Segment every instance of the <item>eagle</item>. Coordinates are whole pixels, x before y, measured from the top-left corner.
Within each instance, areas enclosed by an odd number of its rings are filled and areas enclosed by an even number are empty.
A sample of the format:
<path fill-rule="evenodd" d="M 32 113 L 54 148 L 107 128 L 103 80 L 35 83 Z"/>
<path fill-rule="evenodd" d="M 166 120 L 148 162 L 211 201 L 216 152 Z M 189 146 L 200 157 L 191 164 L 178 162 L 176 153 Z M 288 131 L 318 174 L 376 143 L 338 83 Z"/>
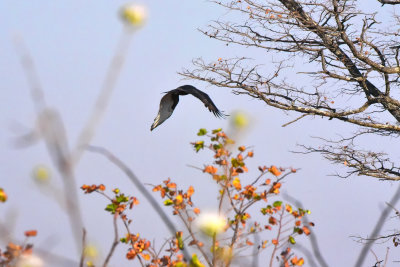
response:
<path fill-rule="evenodd" d="M 158 115 L 156 117 L 150 129 L 151 131 L 161 124 L 171 116 L 173 112 L 179 101 L 179 95 L 186 95 L 190 94 L 196 97 L 204 103 L 205 107 L 207 107 L 216 117 L 220 118 L 224 118 L 227 116 L 217 108 L 209 96 L 205 93 L 191 85 L 184 85 L 175 89 L 165 92 L 166 94 L 161 98 Z"/>

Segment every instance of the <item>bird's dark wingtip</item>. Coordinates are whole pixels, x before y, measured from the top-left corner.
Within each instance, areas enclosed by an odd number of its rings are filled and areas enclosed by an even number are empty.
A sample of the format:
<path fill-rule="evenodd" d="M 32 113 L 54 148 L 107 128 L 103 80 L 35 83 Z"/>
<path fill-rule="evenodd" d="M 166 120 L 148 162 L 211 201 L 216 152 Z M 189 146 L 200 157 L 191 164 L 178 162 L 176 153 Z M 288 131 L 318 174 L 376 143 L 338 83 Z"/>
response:
<path fill-rule="evenodd" d="M 215 116 L 219 118 L 226 119 L 227 115 L 228 117 L 229 115 L 223 113 L 225 112 L 221 111 L 217 110 L 217 111 L 214 112 L 213 110 L 213 112 Z"/>

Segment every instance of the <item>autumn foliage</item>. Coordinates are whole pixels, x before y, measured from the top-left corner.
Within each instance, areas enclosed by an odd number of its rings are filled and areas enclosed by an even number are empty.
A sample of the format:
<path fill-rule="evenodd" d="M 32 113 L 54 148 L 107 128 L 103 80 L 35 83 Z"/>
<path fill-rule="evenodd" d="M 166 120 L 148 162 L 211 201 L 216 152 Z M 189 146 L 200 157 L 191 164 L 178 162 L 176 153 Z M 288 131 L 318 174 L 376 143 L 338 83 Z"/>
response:
<path fill-rule="evenodd" d="M 281 168 L 274 165 L 260 166 L 252 172 L 247 164 L 255 155 L 254 151 L 244 146 L 237 146 L 220 128 L 209 132 L 202 128 L 197 135 L 204 139 L 191 143 L 196 153 L 206 149 L 211 152 L 211 161 L 199 169 L 199 175 L 207 175 L 217 188 L 215 198 L 217 204 L 213 212 L 203 212 L 201 207 L 195 204 L 196 194 L 204 194 L 191 185 L 183 189 L 170 178 L 165 179 L 159 184 L 152 186 L 153 195 L 161 207 L 180 221 L 174 234 L 166 238 L 160 237 L 165 242 L 157 247 L 154 241 L 143 233 L 135 232 L 135 225 L 141 222 L 141 216 L 135 212 L 135 206 L 140 205 L 138 198 L 124 192 L 118 188 L 108 189 L 106 185 L 82 185 L 81 190 L 86 194 L 99 194 L 108 200 L 104 208 L 113 218 L 116 238 L 103 266 L 105 266 L 114 254 L 115 249 L 119 244 L 125 251 L 125 258 L 129 261 L 137 261 L 142 266 L 223 266 L 240 265 L 244 259 L 251 261 L 257 257 L 263 266 L 303 266 L 306 260 L 296 251 L 296 240 L 301 236 L 310 236 L 313 223 L 306 223 L 303 219 L 310 211 L 284 202 L 279 198 L 285 177 L 296 172 L 294 168 Z M 10 244 L 0 255 L 0 266 L 15 266 L 10 263 L 24 253 L 31 253 L 32 245 L 19 246 L 14 244 Z M 27 239 L 37 235 L 35 229 L 24 232 Z M 85 266 L 97 266 L 102 265 L 88 260 Z M 118 224 L 123 226 L 123 230 L 116 231 Z"/>
<path fill-rule="evenodd" d="M 202 150 L 208 150 L 212 152 L 212 162 L 199 169 L 210 177 L 218 188 L 216 197 L 218 205 L 215 209 L 217 220 L 210 217 L 215 215 L 203 214 L 200 207 L 196 206 L 193 199 L 196 191 L 192 185 L 185 189 L 180 188 L 171 178 L 165 179 L 162 183 L 153 186 L 152 191 L 158 194 L 161 199 L 160 203 L 183 223 L 183 227 L 168 239 L 161 252 L 151 241 L 141 237 L 142 233 L 135 233 L 130 229 L 136 227 L 131 224 L 132 220 L 128 218 L 128 210 L 132 208 L 139 203 L 135 197 L 122 194 L 119 189 L 112 190 L 114 196 L 108 196 L 104 193 L 105 185 L 83 185 L 82 190 L 86 193 L 96 192 L 108 198 L 110 202 L 105 208 L 111 215 L 120 219 L 126 227 L 126 233 L 119 241 L 127 246 L 126 259 L 131 260 L 138 260 L 143 266 L 229 266 L 240 262 L 239 257 L 254 252 L 259 255 L 260 259 L 269 265 L 300 266 L 304 265 L 304 258 L 296 254 L 293 249 L 299 236 L 312 234 L 310 228 L 313 224 L 304 224 L 302 218 L 310 212 L 304 209 L 295 207 L 278 199 L 283 180 L 288 175 L 297 171 L 293 169 L 279 168 L 273 165 L 269 166 L 260 166 L 254 179 L 249 179 L 249 169 L 246 164 L 249 159 L 254 157 L 254 152 L 243 146 L 236 147 L 235 143 L 220 129 L 213 130 L 209 135 L 206 129 L 201 129 L 197 134 L 211 141 L 203 140 L 196 141 L 191 144 L 197 153 Z M 190 259 L 185 258 L 184 250 L 190 251 Z M 202 216 L 206 216 L 205 223 Z"/>

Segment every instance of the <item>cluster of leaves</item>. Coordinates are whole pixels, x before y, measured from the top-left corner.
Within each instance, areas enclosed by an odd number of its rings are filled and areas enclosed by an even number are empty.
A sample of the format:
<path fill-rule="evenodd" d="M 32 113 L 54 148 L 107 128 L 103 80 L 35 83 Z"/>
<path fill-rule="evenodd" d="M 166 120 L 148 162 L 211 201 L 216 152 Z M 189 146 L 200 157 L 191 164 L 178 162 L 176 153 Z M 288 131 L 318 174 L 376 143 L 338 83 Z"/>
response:
<path fill-rule="evenodd" d="M 208 232 L 200 225 L 200 217 L 205 215 L 194 204 L 192 198 L 196 189 L 191 185 L 185 190 L 179 188 L 169 177 L 160 184 L 153 186 L 153 192 L 159 193 L 165 207 L 172 208 L 172 214 L 178 217 L 183 223 L 184 229 L 176 231 L 175 235 L 165 241 L 161 248 L 157 250 L 150 241 L 141 238 L 139 233 L 133 234 L 130 229 L 132 220 L 128 219 L 126 211 L 139 203 L 136 198 L 121 193 L 119 189 L 113 189 L 114 197 L 109 197 L 104 193 L 105 185 L 82 185 L 82 189 L 86 193 L 98 192 L 110 201 L 105 208 L 115 219 L 120 218 L 124 222 L 126 233 L 123 238 L 118 239 L 119 243 L 130 245 L 126 257 L 130 260 L 137 259 L 142 266 L 205 266 L 228 266 L 247 250 L 252 249 L 255 254 L 259 254 L 269 248 L 273 251 L 268 259 L 271 267 L 277 258 L 282 266 L 300 266 L 304 265 L 304 259 L 296 255 L 292 249 L 296 242 L 295 238 L 300 235 L 309 235 L 311 223 L 306 225 L 302 219 L 310 211 L 295 207 L 276 199 L 282 187 L 282 180 L 288 175 L 297 171 L 292 168 L 279 168 L 273 165 L 258 167 L 259 173 L 254 179 L 249 179 L 245 174 L 249 172 L 246 161 L 254 156 L 254 152 L 243 146 L 235 147 L 234 142 L 220 129 L 213 130 L 210 134 L 204 129 L 200 129 L 198 136 L 210 137 L 210 144 L 203 140 L 192 143 L 196 152 L 207 148 L 213 152 L 213 163 L 200 168 L 203 173 L 207 173 L 216 184 L 218 188 L 217 198 L 219 202 L 217 214 L 224 215 L 219 227 L 207 226 Z M 184 257 L 187 250 L 195 250 L 190 259 Z M 201 231 L 206 235 L 199 235 Z M 280 252 L 281 257 L 276 256 Z"/>
<path fill-rule="evenodd" d="M 36 230 L 28 230 L 30 231 L 25 231 L 24 235 L 25 235 L 26 239 L 24 243 L 22 245 L 18 245 L 11 242 L 7 245 L 5 250 L 3 252 L 0 248 L 0 266 L 8 267 L 15 266 L 17 263 L 20 257 L 24 255 L 31 255 L 33 250 L 33 245 L 27 242 L 30 237 L 34 237 L 38 234 Z"/>
<path fill-rule="evenodd" d="M 231 152 L 234 143 L 220 128 L 212 131 L 209 136 L 211 143 L 206 145 L 204 141 L 198 141 L 192 144 L 196 151 L 206 148 L 210 149 L 214 154 L 214 164 L 205 166 L 203 172 L 208 173 L 218 185 L 220 189 L 220 197 L 221 205 L 224 198 L 228 199 L 229 207 L 225 210 L 231 210 L 230 217 L 228 221 L 231 239 L 222 246 L 228 247 L 231 252 L 247 246 L 254 246 L 255 244 L 249 240 L 251 235 L 257 235 L 257 240 L 263 231 L 276 228 L 276 236 L 270 240 L 267 239 L 261 240 L 257 247 L 259 250 L 267 247 L 271 244 L 273 248 L 271 259 L 272 261 L 277 250 L 282 249 L 288 252 L 287 248 L 296 243 L 295 237 L 302 234 L 309 235 L 310 231 L 309 226 L 314 224 L 304 225 L 302 219 L 310 211 L 299 208 L 297 210 L 289 204 L 283 204 L 283 202 L 278 200 L 266 205 L 271 197 L 275 197 L 280 194 L 281 182 L 288 174 L 297 172 L 294 168 L 278 168 L 273 165 L 269 167 L 263 166 L 258 168 L 260 172 L 258 176 L 249 182 L 248 177 L 242 177 L 248 170 L 245 160 L 254 156 L 254 152 L 248 149 L 244 146 L 239 146 L 236 153 Z M 253 216 L 257 216 L 255 212 L 250 212 L 250 208 L 257 203 L 261 204 L 260 213 L 269 218 L 260 222 L 249 220 Z M 301 266 L 304 262 L 303 258 L 298 259 L 293 253 L 286 253 L 283 259 L 285 264 L 290 262 L 293 265 Z M 206 129 L 201 129 L 198 133 L 199 137 L 207 135 Z"/>
<path fill-rule="evenodd" d="M 182 232 L 177 232 L 175 238 L 168 239 L 163 245 L 161 249 L 157 251 L 152 245 L 150 241 L 144 238 L 141 238 L 139 233 L 134 234 L 130 229 L 130 226 L 133 220 L 128 218 L 127 210 L 131 210 L 134 206 L 140 204 L 136 197 L 126 195 L 117 188 L 112 190 L 114 196 L 111 197 L 104 193 L 106 187 L 102 184 L 98 185 L 84 185 L 80 188 L 86 193 L 96 192 L 107 198 L 110 202 L 106 205 L 105 210 L 109 212 L 114 218 L 115 221 L 117 217 L 123 222 L 125 233 L 124 237 L 119 238 L 118 242 L 129 246 L 126 256 L 128 260 L 138 259 L 142 266 L 154 267 L 159 266 L 176 266 L 180 263 L 183 263 L 183 255 L 178 253 L 183 247 L 179 244 L 182 244 Z M 161 252 L 167 252 L 162 256 Z M 161 250 L 166 247 L 164 251 Z"/>

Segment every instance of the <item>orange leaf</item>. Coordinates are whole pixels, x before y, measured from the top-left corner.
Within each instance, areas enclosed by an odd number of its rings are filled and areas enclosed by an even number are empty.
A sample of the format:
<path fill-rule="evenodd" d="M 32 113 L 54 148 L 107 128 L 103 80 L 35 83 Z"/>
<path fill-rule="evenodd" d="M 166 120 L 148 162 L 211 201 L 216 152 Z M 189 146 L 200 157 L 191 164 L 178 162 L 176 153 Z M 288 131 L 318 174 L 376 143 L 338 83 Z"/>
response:
<path fill-rule="evenodd" d="M 309 235 L 311 232 L 307 226 L 303 226 L 302 231 L 303 229 L 303 232 L 307 235 Z"/>
<path fill-rule="evenodd" d="M 241 146 L 237 149 L 240 149 L 238 150 L 242 152 L 246 149 L 245 146 Z"/>
<path fill-rule="evenodd" d="M 266 245 L 268 241 L 266 240 L 267 241 L 263 241 L 262 244 L 262 248 L 266 248 Z"/>
<path fill-rule="evenodd" d="M 137 254 L 135 250 L 134 249 L 130 249 L 126 255 L 126 258 L 130 260 L 134 259 L 135 258 Z"/>
<path fill-rule="evenodd" d="M 137 205 L 139 204 L 139 200 L 135 197 L 133 198 L 133 202 L 136 206 Z"/>
<path fill-rule="evenodd" d="M 238 170 L 232 167 L 231 170 L 231 174 L 232 176 L 236 176 L 239 175 L 237 171 Z"/>
<path fill-rule="evenodd" d="M 249 151 L 247 155 L 249 156 L 247 157 L 253 157 L 254 153 L 253 151 Z"/>
<path fill-rule="evenodd" d="M 148 254 L 141 253 L 141 256 L 147 261 L 151 260 L 150 259 L 150 255 Z"/>
<path fill-rule="evenodd" d="M 177 205 L 181 204 L 183 201 L 183 196 L 180 194 L 176 196 L 175 203 Z"/>
<path fill-rule="evenodd" d="M 30 231 L 25 231 L 25 233 L 24 233 L 26 237 L 32 237 L 37 235 L 37 230 L 28 230 Z"/>
<path fill-rule="evenodd" d="M 265 184 L 268 185 L 271 183 L 271 179 L 266 179 Z"/>
<path fill-rule="evenodd" d="M 209 165 L 208 166 L 207 165 L 203 171 L 204 172 L 212 174 L 215 174 L 216 173 L 218 169 L 216 167 Z"/>
<path fill-rule="evenodd" d="M 0 189 L 0 202 L 6 202 L 8 197 L 7 196 L 7 195 L 3 189 L 1 187 Z M 86 189 L 81 188 L 84 190 Z"/>
<path fill-rule="evenodd" d="M 246 240 L 246 244 L 250 246 L 254 245 L 254 243 L 248 240 Z"/>
<path fill-rule="evenodd" d="M 166 184 L 167 187 L 170 188 L 176 188 L 176 183 L 170 183 Z"/>
<path fill-rule="evenodd" d="M 194 191 L 194 190 L 193 186 L 189 186 L 189 188 L 187 192 L 187 196 L 190 197 L 193 195 Z"/>
<path fill-rule="evenodd" d="M 160 191 L 162 187 L 160 186 L 162 185 L 158 185 L 156 186 L 151 190 L 154 192 Z"/>
<path fill-rule="evenodd" d="M 292 208 L 288 203 L 287 205 L 286 203 L 285 208 L 288 213 L 292 213 Z"/>
<path fill-rule="evenodd" d="M 269 219 L 269 223 L 272 225 L 276 225 L 277 223 L 277 219 L 271 216 Z"/>
<path fill-rule="evenodd" d="M 196 207 L 196 208 L 193 209 L 193 211 L 195 214 L 199 214 L 200 213 L 200 209 Z"/>
<path fill-rule="evenodd" d="M 304 259 L 302 258 L 298 259 L 297 256 L 295 256 L 291 259 L 291 263 L 296 266 L 302 266 L 304 263 Z"/>
<path fill-rule="evenodd" d="M 272 242 L 272 245 L 273 243 L 276 247 L 279 243 L 277 239 L 273 239 L 271 242 Z"/>
<path fill-rule="evenodd" d="M 240 180 L 237 176 L 232 182 L 232 184 L 237 190 L 241 190 L 241 185 Z"/>
<path fill-rule="evenodd" d="M 268 170 L 270 172 L 274 175 L 277 176 L 281 175 L 281 171 L 278 170 L 276 166 L 272 165 Z"/>

